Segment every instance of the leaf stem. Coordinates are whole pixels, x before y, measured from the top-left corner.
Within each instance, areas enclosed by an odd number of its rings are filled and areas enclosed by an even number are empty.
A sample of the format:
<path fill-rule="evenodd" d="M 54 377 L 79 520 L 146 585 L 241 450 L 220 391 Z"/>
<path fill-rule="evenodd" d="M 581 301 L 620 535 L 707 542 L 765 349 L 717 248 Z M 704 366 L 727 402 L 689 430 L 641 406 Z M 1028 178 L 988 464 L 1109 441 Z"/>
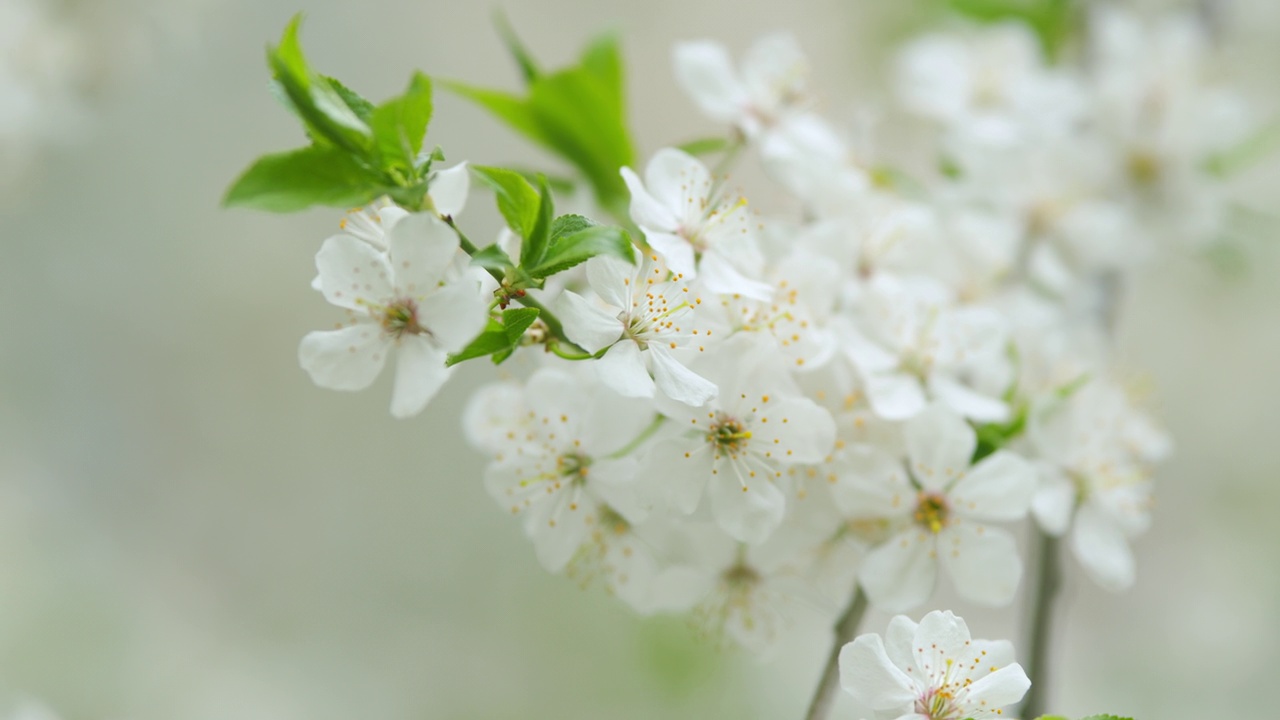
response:
<path fill-rule="evenodd" d="M 1048 665 L 1049 649 L 1052 638 L 1052 622 L 1057 598 L 1061 583 L 1059 539 L 1037 529 L 1037 561 L 1034 565 L 1035 581 L 1028 584 L 1028 606 L 1030 610 L 1028 623 L 1029 651 L 1026 670 L 1031 681 L 1031 686 L 1024 700 L 1020 717 L 1039 718 L 1045 711 L 1048 688 L 1049 669 Z"/>
<path fill-rule="evenodd" d="M 561 322 L 544 304 L 527 295 L 511 298 L 525 307 L 539 310 L 539 318 L 546 326 L 551 335 L 555 337 L 557 342 L 586 353 L 566 337 Z M 470 256 L 474 256 L 480 250 L 456 224 L 451 216 L 443 216 L 444 220 L 455 232 L 459 240 L 460 248 Z M 487 267 L 487 271 L 501 286 L 506 279 L 501 271 Z"/>
<path fill-rule="evenodd" d="M 834 642 L 820 681 L 813 695 L 807 712 L 805 716 L 806 720 L 827 720 L 834 704 L 839 683 L 839 658 L 842 648 L 854 638 L 868 605 L 868 600 L 860 585 L 857 585 L 849 605 L 834 627 Z"/>

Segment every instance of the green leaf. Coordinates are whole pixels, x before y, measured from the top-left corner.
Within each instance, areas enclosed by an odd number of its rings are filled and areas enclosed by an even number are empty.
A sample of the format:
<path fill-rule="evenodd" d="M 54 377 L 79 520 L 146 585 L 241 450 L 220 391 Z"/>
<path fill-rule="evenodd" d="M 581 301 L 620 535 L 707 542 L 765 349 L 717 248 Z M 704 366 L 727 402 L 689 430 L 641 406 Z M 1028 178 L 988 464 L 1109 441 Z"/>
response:
<path fill-rule="evenodd" d="M 432 90 L 430 78 L 416 71 L 403 95 L 387 101 L 375 109 L 370 124 L 375 137 L 377 151 L 383 167 L 399 167 L 410 170 L 414 169 L 417 157 L 421 149 L 432 113 Z"/>
<path fill-rule="evenodd" d="M 470 167 L 475 177 L 493 189 L 496 195 L 498 208 L 510 228 L 523 238 L 527 238 L 532 231 L 538 216 L 540 201 L 538 193 L 524 177 L 515 172 L 500 168 L 474 165 Z"/>
<path fill-rule="evenodd" d="M 471 265 L 491 270 L 505 271 L 513 266 L 511 259 L 503 249 L 495 244 L 481 249 L 471 256 Z"/>
<path fill-rule="evenodd" d="M 348 107 L 365 123 L 369 123 L 373 115 L 375 106 L 357 93 L 347 87 L 335 78 L 327 76 L 321 76 L 322 80 L 330 85 Z"/>
<path fill-rule="evenodd" d="M 494 24 L 502 40 L 520 69 L 526 84 L 534 82 L 541 74 L 536 62 L 514 30 L 504 12 L 498 9 L 494 14 Z"/>
<path fill-rule="evenodd" d="M 478 88 L 458 83 L 445 83 L 448 89 L 480 105 L 518 131 L 573 164 L 590 181 L 599 204 L 614 210 L 625 204 L 628 193 L 619 173 L 620 168 L 634 164 L 634 150 L 626 122 L 622 61 L 615 38 L 604 37 L 591 44 L 583 54 L 579 64 L 550 74 L 539 74 L 529 81 L 528 97 L 523 98 L 504 92 Z"/>
<path fill-rule="evenodd" d="M 345 150 L 331 146 L 313 146 L 307 148 L 261 157 L 238 178 L 228 191 L 223 201 L 224 206 L 250 207 L 275 212 L 290 212 L 316 205 L 350 207 L 364 204 L 386 192 L 380 177 L 357 163 Z"/>
<path fill-rule="evenodd" d="M 268 50 L 268 63 L 288 105 L 303 121 L 313 139 L 320 143 L 329 143 L 339 146 L 360 157 L 367 157 L 372 143 L 370 127 L 345 100 L 343 94 L 327 81 L 313 72 L 307 62 L 297 38 L 302 16 L 296 14 L 285 30 L 278 46 Z"/>
<path fill-rule="evenodd" d="M 544 133 L 531 107 L 525 99 L 503 91 L 484 89 L 452 81 L 440 81 L 445 88 L 483 107 L 496 117 L 530 139 L 552 150 L 556 149 L 549 137 Z"/>
<path fill-rule="evenodd" d="M 513 308 L 504 311 L 501 323 L 491 319 L 485 331 L 478 336 L 463 350 L 447 359 L 446 365 L 451 366 L 467 360 L 505 352 L 504 359 L 517 347 L 524 333 L 538 317 L 540 311 L 535 308 Z"/>
<path fill-rule="evenodd" d="M 1126 718 L 1107 714 L 1105 715 L 1095 715 L 1084 718 L 1081 720 L 1132 720 L 1132 718 Z"/>
<path fill-rule="evenodd" d="M 1003 448 L 1011 441 L 1022 434 L 1025 430 L 1028 417 L 1028 407 L 1025 403 L 1015 408 L 1014 417 L 1006 423 L 989 423 L 976 426 L 977 444 L 975 448 L 973 460 L 975 464 L 995 452 Z"/>
<path fill-rule="evenodd" d="M 529 102 L 538 124 L 559 154 L 579 168 L 591 183 L 601 204 L 607 206 L 629 194 L 619 172 L 622 167 L 634 165 L 634 152 L 621 110 L 616 106 L 611 90 L 591 74 L 579 68 L 544 77 L 532 86 Z"/>
<path fill-rule="evenodd" d="M 597 223 L 584 216 L 576 214 L 567 214 L 555 218 L 550 227 L 550 240 L 552 244 L 556 243 L 560 238 L 597 225 Z"/>
<path fill-rule="evenodd" d="M 1039 720 L 1070 720 L 1064 716 L 1057 716 L 1043 715 L 1036 719 Z"/>
<path fill-rule="evenodd" d="M 550 241 L 550 236 L 554 213 L 554 200 L 551 192 L 544 177 L 539 176 L 539 201 L 534 222 L 529 232 L 525 235 L 520 254 L 522 267 L 528 268 L 540 265 L 546 256 Z"/>
<path fill-rule="evenodd" d="M 632 242 L 628 234 L 622 228 L 593 225 L 563 236 L 553 243 L 542 261 L 534 267 L 526 267 L 526 271 L 534 278 L 545 278 L 573 267 L 597 255 L 610 255 L 634 264 L 635 256 Z"/>
<path fill-rule="evenodd" d="M 699 156 L 721 152 L 725 150 L 732 145 L 731 139 L 723 137 L 710 137 L 697 139 L 680 144 L 677 148 L 691 155 Z"/>
<path fill-rule="evenodd" d="M 539 316 L 540 310 L 536 308 L 511 308 L 503 312 L 503 326 L 508 340 L 513 346 L 519 343 L 525 332 Z"/>

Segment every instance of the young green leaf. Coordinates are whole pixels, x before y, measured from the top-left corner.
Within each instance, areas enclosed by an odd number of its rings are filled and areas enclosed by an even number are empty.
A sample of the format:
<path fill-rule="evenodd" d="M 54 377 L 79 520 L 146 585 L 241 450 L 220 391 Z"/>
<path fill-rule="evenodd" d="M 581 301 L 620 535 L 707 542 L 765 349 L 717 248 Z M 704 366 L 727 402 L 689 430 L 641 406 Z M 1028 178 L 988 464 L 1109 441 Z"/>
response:
<path fill-rule="evenodd" d="M 321 75 L 321 79 L 330 85 L 351 111 L 364 122 L 368 124 L 372 118 L 375 107 L 372 103 L 347 87 L 335 78 Z"/>
<path fill-rule="evenodd" d="M 544 177 L 539 176 L 539 201 L 533 225 L 524 239 L 521 249 L 521 265 L 526 268 L 542 264 L 549 248 L 551 228 L 554 215 L 554 203 L 553 196 Z"/>
<path fill-rule="evenodd" d="M 567 214 L 555 218 L 550 227 L 550 240 L 552 244 L 556 243 L 560 238 L 597 225 L 597 223 L 584 216 L 576 214 Z"/>
<path fill-rule="evenodd" d="M 616 227 L 594 225 L 563 236 L 552 243 L 545 257 L 535 266 L 525 266 L 525 270 L 534 278 L 545 278 L 573 267 L 597 255 L 608 255 L 622 259 L 634 264 L 635 256 L 631 239 L 625 231 Z"/>
<path fill-rule="evenodd" d="M 350 207 L 367 203 L 387 190 L 380 185 L 380 177 L 359 164 L 343 149 L 332 146 L 314 146 L 261 157 L 238 178 L 228 191 L 223 201 L 224 206 L 250 207 L 273 212 L 292 212 L 314 205 Z"/>
<path fill-rule="evenodd" d="M 430 79 L 420 72 L 414 74 L 404 94 L 387 101 L 375 109 L 370 124 L 375 137 L 377 150 L 382 166 L 386 168 L 397 167 L 412 171 L 421 148 L 432 113 L 432 89 Z"/>
<path fill-rule="evenodd" d="M 496 195 L 498 208 L 510 228 L 524 238 L 528 237 L 536 223 L 540 201 L 538 193 L 523 176 L 515 172 L 501 168 L 472 165 L 471 169 L 475 177 L 493 189 Z"/>
<path fill-rule="evenodd" d="M 483 107 L 518 131 L 573 164 L 589 180 L 600 204 L 615 211 L 624 209 L 628 194 L 619 172 L 622 167 L 634 164 L 634 150 L 626 122 L 622 64 L 616 41 L 611 37 L 605 37 L 588 46 L 578 65 L 549 74 L 539 74 L 528 81 L 529 90 L 527 98 L 457 83 L 447 83 L 446 87 Z"/>
<path fill-rule="evenodd" d="M 505 311 L 501 321 L 491 320 L 486 329 L 459 353 L 449 356 L 445 365 L 451 366 L 470 359 L 503 353 L 502 359 L 508 357 L 521 340 L 524 333 L 538 317 L 540 311 L 535 308 L 513 308 Z"/>
<path fill-rule="evenodd" d="M 494 244 L 479 250 L 471 256 L 471 265 L 490 270 L 505 271 L 513 266 L 511 259 L 498 245 Z"/>
<path fill-rule="evenodd" d="M 526 83 L 533 83 L 541 74 L 536 62 L 514 30 L 504 12 L 499 10 L 494 13 L 494 24 L 502 40 L 518 66 Z"/>
<path fill-rule="evenodd" d="M 359 157 L 367 157 L 372 144 L 371 132 L 368 125 L 347 102 L 335 86 L 313 72 L 307 62 L 297 38 L 302 16 L 297 14 L 285 29 L 279 45 L 268 50 L 268 61 L 278 85 L 289 105 L 305 124 L 311 137 L 318 142 L 336 145 Z"/>

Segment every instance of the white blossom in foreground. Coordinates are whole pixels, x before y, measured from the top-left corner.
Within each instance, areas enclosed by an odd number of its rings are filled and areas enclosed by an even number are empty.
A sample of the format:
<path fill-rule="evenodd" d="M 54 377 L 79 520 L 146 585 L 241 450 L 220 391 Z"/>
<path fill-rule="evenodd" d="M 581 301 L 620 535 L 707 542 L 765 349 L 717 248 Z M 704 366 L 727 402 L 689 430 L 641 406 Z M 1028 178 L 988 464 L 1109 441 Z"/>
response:
<path fill-rule="evenodd" d="M 644 232 L 647 242 L 677 276 L 691 280 L 695 278 L 708 292 L 741 295 L 763 300 L 771 298 L 772 287 L 756 279 L 763 268 L 763 260 L 755 244 L 751 217 L 743 198 L 735 200 L 721 196 L 710 172 L 699 160 L 678 149 L 666 148 L 655 154 L 646 167 L 644 182 L 629 167 L 620 170 L 632 196 L 631 217 Z"/>
<path fill-rule="evenodd" d="M 649 258 L 635 267 L 611 258 L 597 257 L 586 263 L 589 286 L 607 307 L 592 302 L 572 291 L 564 291 L 555 307 L 569 339 L 592 353 L 608 350 L 592 364 L 603 383 L 625 397 L 653 397 L 657 389 L 670 398 L 695 407 L 702 405 L 717 394 L 716 385 L 687 368 L 673 352 L 696 341 L 701 331 L 694 326 L 694 308 L 702 302 L 682 279 L 663 280 L 664 272 Z"/>
<path fill-rule="evenodd" d="M 906 610 L 923 604 L 933 592 L 940 566 L 945 570 L 963 597 L 984 605 L 1001 606 L 1012 601 L 1023 570 L 1013 536 L 1007 531 L 984 524 L 990 521 L 1015 521 L 1026 517 L 1036 486 L 1034 468 L 1019 456 L 1002 450 L 970 465 L 977 444 L 974 430 L 958 416 L 940 406 L 931 406 L 904 426 L 905 462 L 876 448 L 867 449 L 856 458 L 847 458 L 848 475 L 833 487 L 836 501 L 850 518 L 887 518 L 896 532 L 868 554 L 861 571 L 861 582 L 873 604 L 891 610 Z"/>
<path fill-rule="evenodd" d="M 794 37 L 785 33 L 775 33 L 759 39 L 744 56 L 740 73 L 735 71 L 729 53 L 723 45 L 709 41 L 696 41 L 677 44 L 674 53 L 675 74 L 682 88 L 699 106 L 707 116 L 718 121 L 730 123 L 748 136 L 754 136 L 778 124 L 803 104 L 809 73 L 809 64 Z"/>
<path fill-rule="evenodd" d="M 965 621 L 948 611 L 933 611 L 924 616 L 919 624 L 900 614 L 891 621 L 884 638 L 877 634 L 863 634 L 842 648 L 839 659 L 842 687 L 858 700 L 871 708 L 884 720 L 988 720 L 1004 717 L 1004 709 L 1020 701 L 1032 684 L 1022 667 L 1015 662 L 1012 645 L 1006 641 L 973 640 Z"/>
<path fill-rule="evenodd" d="M 397 357 L 391 411 L 395 417 L 410 417 L 421 411 L 452 373 L 445 363 L 449 353 L 459 351 L 482 330 L 487 318 L 487 302 L 476 279 L 468 275 L 447 283 L 445 277 L 458 251 L 458 240 L 452 229 L 428 213 L 399 216 L 386 232 L 386 253 L 350 235 L 341 234 L 327 239 L 316 258 L 320 289 L 329 302 L 348 311 L 349 321 L 335 330 L 309 333 L 299 347 L 299 361 L 317 385 L 335 390 L 361 390 L 371 385 L 393 352 Z"/>

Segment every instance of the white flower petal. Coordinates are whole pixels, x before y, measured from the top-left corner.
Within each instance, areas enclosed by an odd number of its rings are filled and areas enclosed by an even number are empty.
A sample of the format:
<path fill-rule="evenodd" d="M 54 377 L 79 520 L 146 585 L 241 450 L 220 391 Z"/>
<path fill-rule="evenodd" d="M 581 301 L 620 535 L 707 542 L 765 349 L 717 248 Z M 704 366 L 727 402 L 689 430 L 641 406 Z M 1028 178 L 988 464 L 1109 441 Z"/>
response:
<path fill-rule="evenodd" d="M 643 183 L 631 168 L 623 167 L 620 172 L 631 194 L 630 213 L 633 221 L 645 231 L 668 232 L 675 230 L 679 223 L 676 208 L 667 205 L 652 196 L 645 187 Z"/>
<path fill-rule="evenodd" d="M 914 667 L 915 661 L 914 655 L 915 637 L 919 624 L 904 615 L 896 615 L 891 620 L 887 628 L 884 638 L 884 644 L 886 653 L 893 664 L 900 668 Z"/>
<path fill-rule="evenodd" d="M 678 43 L 674 50 L 674 68 L 677 81 L 694 102 L 711 118 L 723 122 L 736 122 L 746 102 L 746 91 L 738 79 L 727 51 L 722 45 L 708 41 Z"/>
<path fill-rule="evenodd" d="M 864 634 L 842 648 L 839 655 L 841 686 L 856 699 L 879 713 L 908 713 L 917 696 L 915 682 L 890 660 L 880 635 Z"/>
<path fill-rule="evenodd" d="M 973 602 L 989 606 L 1005 606 L 1013 600 L 1022 574 L 1022 563 L 1013 537 L 1006 530 L 965 522 L 954 522 L 939 533 L 937 551 L 943 564 L 960 594 Z"/>
<path fill-rule="evenodd" d="M 652 366 L 653 376 L 657 386 L 667 397 L 693 407 L 701 407 L 718 395 L 719 390 L 715 384 L 690 370 L 673 357 L 668 349 L 659 345 L 651 345 L 646 352 Z"/>
<path fill-rule="evenodd" d="M 953 480 L 969 469 L 976 444 L 976 433 L 960 416 L 938 405 L 931 405 L 907 422 L 904 428 L 904 439 L 912 473 L 927 490 L 942 490 Z"/>
<path fill-rule="evenodd" d="M 921 620 L 913 638 L 914 651 L 913 666 L 929 680 L 928 686 L 939 687 L 946 676 L 954 671 L 954 663 L 964 663 L 972 651 L 969 647 L 972 637 L 965 621 L 950 611 L 935 611 L 928 612 Z"/>
<path fill-rule="evenodd" d="M 760 418 L 752 428 L 753 444 L 758 441 L 773 452 L 773 456 L 781 463 L 818 463 L 825 459 L 835 446 L 835 423 L 828 411 L 807 398 L 799 397 L 783 397 L 759 404 Z"/>
<path fill-rule="evenodd" d="M 489 317 L 488 304 L 477 283 L 466 277 L 459 281 L 430 294 L 423 298 L 418 304 L 419 324 L 428 331 L 433 342 L 448 352 L 459 352 L 484 329 Z"/>
<path fill-rule="evenodd" d="M 639 462 L 634 456 L 615 459 L 596 459 L 589 468 L 589 485 L 591 490 L 629 522 L 633 524 L 643 522 L 648 515 L 650 503 L 648 497 L 642 493 L 642 479 L 638 474 Z"/>
<path fill-rule="evenodd" d="M 385 256 L 371 246 L 348 235 L 337 235 L 327 239 L 315 257 L 321 291 L 329 302 L 340 307 L 355 310 L 364 310 L 368 302 L 379 303 L 393 295 L 389 267 Z"/>
<path fill-rule="evenodd" d="M 653 231 L 645 231 L 645 237 L 654 252 L 665 260 L 669 269 L 677 275 L 684 275 L 683 279 L 694 279 L 698 274 L 693 247 L 686 239 L 670 233 Z"/>
<path fill-rule="evenodd" d="M 931 395 L 957 413 L 978 422 L 991 423 L 1006 422 L 1010 417 L 1010 409 L 1006 402 L 982 394 L 946 376 L 935 374 L 930 378 L 929 387 Z"/>
<path fill-rule="evenodd" d="M 654 444 L 645 459 L 641 474 L 660 486 L 671 507 L 684 514 L 691 514 L 696 510 L 708 481 L 712 477 L 713 459 L 711 451 L 704 442 L 681 436 L 664 439 Z"/>
<path fill-rule="evenodd" d="M 711 186 L 711 174 L 702 162 L 685 152 L 674 148 L 663 148 L 653 155 L 645 169 L 645 188 L 656 200 L 675 214 L 678 222 L 688 224 L 691 231 L 696 221 L 701 219 L 705 210 L 703 205 Z M 678 231 L 678 227 L 654 229 Z"/>
<path fill-rule="evenodd" d="M 911 528 L 892 537 L 867 555 L 860 573 L 861 582 L 872 603 L 881 609 L 892 612 L 903 611 L 919 606 L 929 599 L 936 581 L 938 562 L 933 556 L 934 542 L 933 537 L 917 528 Z"/>
<path fill-rule="evenodd" d="M 614 343 L 622 336 L 623 326 L 616 316 L 574 292 L 565 290 L 554 303 L 554 312 L 561 322 L 566 335 L 570 340 L 589 352 L 593 353 Z"/>
<path fill-rule="evenodd" d="M 1112 592 L 1120 592 L 1132 586 L 1135 580 L 1135 562 L 1128 540 L 1121 529 L 1115 521 L 1090 503 L 1085 503 L 1077 514 L 1074 528 L 1070 537 L 1070 543 L 1073 553 L 1092 579 L 1100 586 Z"/>
<path fill-rule="evenodd" d="M 368 387 L 382 370 L 392 343 L 383 336 L 379 328 L 368 322 L 332 331 L 316 331 L 306 335 L 299 346 L 299 362 L 318 386 L 330 389 L 354 391 Z"/>
<path fill-rule="evenodd" d="M 653 397 L 655 386 L 653 380 L 649 375 L 640 351 L 635 342 L 625 341 L 612 346 L 602 358 L 591 362 L 602 383 L 625 397 Z"/>
<path fill-rule="evenodd" d="M 633 288 L 631 286 L 639 276 L 646 272 L 649 265 L 648 261 L 643 262 L 639 268 L 616 258 L 605 256 L 597 256 L 585 263 L 588 285 L 602 300 L 620 310 L 631 309 Z"/>
<path fill-rule="evenodd" d="M 834 469 L 838 480 L 831 488 L 832 497 L 842 514 L 854 518 L 888 518 L 910 514 L 914 508 L 916 492 L 909 484 L 906 471 L 901 460 L 872 445 L 859 445 L 846 449 Z"/>
<path fill-rule="evenodd" d="M 548 572 L 557 573 L 563 570 L 586 539 L 590 528 L 586 519 L 594 510 L 594 504 L 567 488 L 531 508 L 527 520 L 539 562 Z"/>
<path fill-rule="evenodd" d="M 1074 485 L 1061 470 L 1042 462 L 1039 466 L 1041 484 L 1033 499 L 1031 510 L 1040 526 L 1044 531 L 1056 537 L 1064 534 L 1069 526 L 1075 509 L 1077 492 Z"/>
<path fill-rule="evenodd" d="M 1030 680 L 1021 666 L 1017 662 L 1002 667 L 990 674 L 981 678 L 968 687 L 967 704 L 972 712 L 983 710 L 988 712 L 1015 704 L 1021 701 L 1031 686 Z"/>
<path fill-rule="evenodd" d="M 1028 461 L 1012 452 L 1001 450 L 983 459 L 956 482 L 949 495 L 957 510 L 968 517 L 984 520 L 1011 521 L 1020 519 L 1026 515 L 1031 504 L 1037 484 L 1035 471 Z"/>
<path fill-rule="evenodd" d="M 464 208 L 466 203 L 470 185 L 470 175 L 468 166 L 466 162 L 462 162 L 450 168 L 434 173 L 429 184 L 429 195 L 437 213 L 442 217 L 454 217 L 460 214 Z"/>
<path fill-rule="evenodd" d="M 769 284 L 746 277 L 718 252 L 708 252 L 703 256 L 698 275 L 701 285 L 713 293 L 731 295 L 739 295 L 757 300 L 768 301 L 773 297 L 774 288 Z"/>
<path fill-rule="evenodd" d="M 393 275 L 395 287 L 401 292 L 413 295 L 424 295 L 435 288 L 458 253 L 459 241 L 454 231 L 432 213 L 417 213 L 403 217 L 387 230 L 388 259 Z"/>
<path fill-rule="evenodd" d="M 423 336 L 405 336 L 400 339 L 397 354 L 394 386 L 390 412 L 396 418 L 409 418 L 419 413 L 450 377 L 452 369 L 445 366 L 447 355 L 445 351 L 436 347 Z"/>
<path fill-rule="evenodd" d="M 785 496 L 767 476 L 772 473 L 757 471 L 755 477 L 750 477 L 746 469 L 733 467 L 733 461 L 717 463 L 718 474 L 713 475 L 708 486 L 708 492 L 714 517 L 721 528 L 734 539 L 752 545 L 759 545 L 769 538 L 782 522 L 786 508 Z"/>
<path fill-rule="evenodd" d="M 914 377 L 905 373 L 871 373 L 864 377 L 865 392 L 875 414 L 887 420 L 905 420 L 916 416 L 924 409 L 926 402 L 924 392 L 918 380 Z"/>

